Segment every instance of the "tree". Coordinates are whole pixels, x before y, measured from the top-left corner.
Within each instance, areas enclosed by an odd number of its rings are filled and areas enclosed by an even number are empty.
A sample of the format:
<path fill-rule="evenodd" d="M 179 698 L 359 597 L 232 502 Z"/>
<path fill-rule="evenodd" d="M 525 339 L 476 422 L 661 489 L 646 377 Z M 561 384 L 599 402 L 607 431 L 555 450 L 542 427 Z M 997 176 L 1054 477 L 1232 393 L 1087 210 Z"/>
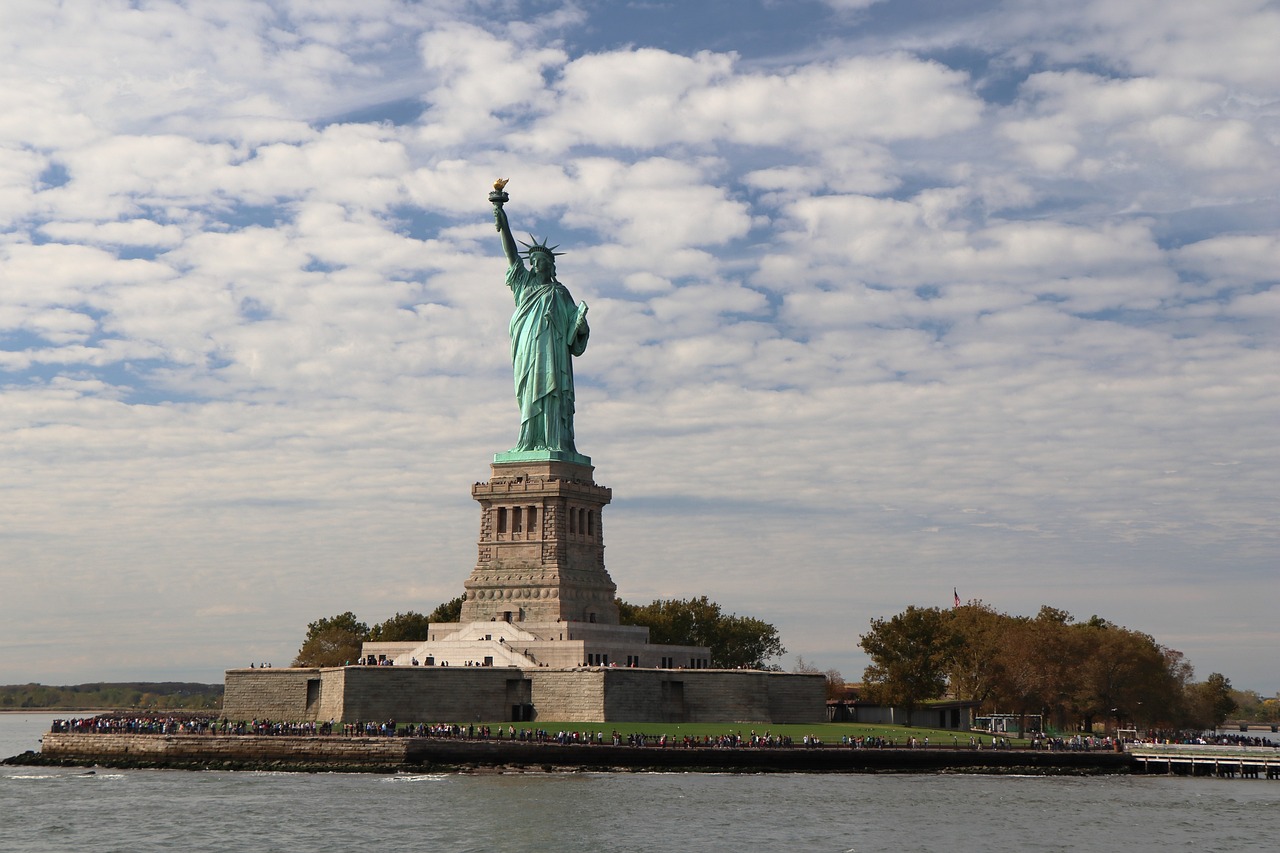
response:
<path fill-rule="evenodd" d="M 792 672 L 804 674 L 822 674 L 826 679 L 826 698 L 829 700 L 842 698 L 844 694 L 846 685 L 843 675 L 836 669 L 821 670 L 815 665 L 805 661 L 802 656 L 798 655 Z"/>
<path fill-rule="evenodd" d="M 323 618 L 309 624 L 306 636 L 297 656 L 293 662 L 293 666 L 341 666 L 359 657 L 362 643 L 369 637 L 370 629 L 351 612 L 347 611 L 334 617 Z"/>
<path fill-rule="evenodd" d="M 841 672 L 833 668 L 823 671 L 826 678 L 826 695 L 827 699 L 840 699 L 845 695 L 846 689 L 846 682 Z"/>
<path fill-rule="evenodd" d="M 1006 661 L 1005 638 L 1009 631 L 1011 618 L 998 612 L 980 601 L 972 601 L 946 612 L 955 640 L 952 656 L 947 664 L 948 682 L 953 693 L 958 699 L 984 702 L 993 695 L 1005 677 Z"/>
<path fill-rule="evenodd" d="M 620 624 L 649 627 L 651 643 L 669 645 L 704 646 L 710 649 L 712 666 L 723 668 L 766 669 L 769 660 L 786 653 L 774 626 L 761 620 L 734 614 L 724 615 L 719 605 L 704 596 L 695 599 L 679 600 L 656 600 L 647 605 L 637 606 L 618 599 Z"/>
<path fill-rule="evenodd" d="M 1022 714 L 1035 712 L 1043 715 L 1046 725 L 1055 724 L 1058 729 L 1065 728 L 1069 717 L 1076 717 L 1075 697 L 1078 693 L 1079 667 L 1083 647 L 1071 613 L 1044 604 L 1033 619 L 1017 620 L 1005 642 L 1010 651 L 1006 664 L 1006 678 L 997 696 L 998 701 Z"/>
<path fill-rule="evenodd" d="M 1231 713 L 1237 709 L 1238 704 L 1232 694 L 1233 692 L 1230 680 L 1223 675 L 1215 672 L 1210 674 L 1205 683 L 1208 696 L 1213 714 L 1213 723 L 1214 727 L 1221 725 Z"/>
<path fill-rule="evenodd" d="M 398 614 L 372 627 L 369 632 L 368 639 L 372 641 L 390 642 L 395 641 L 424 641 L 428 639 L 428 626 L 431 621 L 429 617 L 414 611 Z"/>
<path fill-rule="evenodd" d="M 1166 650 L 1148 635 L 1119 626 L 1095 616 L 1075 628 L 1085 645 L 1077 663 L 1079 675 L 1075 700 L 1086 730 L 1091 729 L 1095 718 L 1112 719 L 1117 725 L 1128 720 L 1143 725 L 1151 725 L 1160 720 L 1173 724 L 1179 714 L 1182 695 L 1170 666 L 1177 667 L 1180 662 L 1166 657 Z"/>
<path fill-rule="evenodd" d="M 1193 668 L 1181 652 L 1160 645 L 1150 635 L 1123 627 L 1096 615 L 1080 624 L 1068 612 L 1046 605 L 1032 619 L 1001 614 L 978 601 L 939 612 L 952 638 L 938 637 L 927 643 L 920 639 L 937 628 L 928 612 L 913 608 L 889 621 L 875 620 L 862 645 L 870 653 L 877 648 L 867 672 L 868 695 L 905 705 L 911 686 L 903 672 L 925 683 L 915 694 L 928 698 L 930 691 L 941 691 L 939 679 L 925 679 L 936 660 L 929 653 L 946 649 L 944 682 L 958 698 L 979 701 L 982 711 L 1042 715 L 1046 724 L 1092 730 L 1095 720 L 1116 724 L 1131 723 L 1142 727 L 1175 728 L 1191 724 L 1206 728 L 1233 712 L 1237 694 L 1220 674 L 1204 684 L 1191 684 Z"/>
<path fill-rule="evenodd" d="M 1204 682 L 1189 685 L 1187 689 L 1188 721 L 1196 727 L 1207 729 L 1219 727 L 1238 706 L 1229 679 L 1219 673 L 1212 673 Z"/>
<path fill-rule="evenodd" d="M 722 618 L 718 626 L 718 636 L 713 636 L 707 644 L 711 650 L 712 665 L 723 668 L 764 669 L 778 669 L 777 665 L 772 665 L 767 662 L 786 653 L 774 626 L 756 618 L 732 614 Z"/>
<path fill-rule="evenodd" d="M 905 723 L 909 725 L 912 712 L 922 702 L 942 695 L 946 686 L 946 671 L 955 651 L 956 639 L 946 615 L 937 608 L 919 608 L 911 606 L 889 620 L 876 619 L 871 622 L 871 630 L 860 638 L 860 645 L 873 661 L 864 671 L 864 681 L 873 699 L 882 703 L 902 706 L 906 716 Z"/>
<path fill-rule="evenodd" d="M 460 621 L 464 595 L 440 604 L 428 616 L 415 611 L 399 613 L 383 622 L 373 626 L 369 633 L 368 640 L 389 642 L 396 641 L 426 641 L 429 636 L 429 625 L 435 623 L 452 623 Z"/>
<path fill-rule="evenodd" d="M 1167 708 L 1161 709 L 1164 713 L 1158 715 L 1172 728 L 1185 728 L 1188 716 L 1188 696 L 1187 689 L 1194 674 L 1194 668 L 1181 651 L 1162 647 L 1172 695 Z M 1137 723 L 1148 723 L 1150 719 L 1137 719 Z M 1142 716 L 1150 718 L 1150 714 Z"/>
<path fill-rule="evenodd" d="M 437 606 L 427 617 L 429 623 L 455 623 L 460 621 L 465 596 L 461 595 Z"/>
<path fill-rule="evenodd" d="M 1272 697 L 1265 698 L 1256 691 L 1236 689 L 1232 688 L 1230 695 L 1237 706 L 1231 714 L 1239 719 L 1254 722 L 1266 722 L 1275 723 L 1280 717 L 1277 713 L 1280 709 L 1280 704 Z"/>

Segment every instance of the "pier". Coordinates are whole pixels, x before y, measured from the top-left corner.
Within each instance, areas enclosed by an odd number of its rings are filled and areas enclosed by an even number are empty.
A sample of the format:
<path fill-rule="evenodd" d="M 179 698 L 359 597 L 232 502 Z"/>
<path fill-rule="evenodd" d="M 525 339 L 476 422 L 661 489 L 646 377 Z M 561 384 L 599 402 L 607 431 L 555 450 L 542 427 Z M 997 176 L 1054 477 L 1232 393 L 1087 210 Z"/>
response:
<path fill-rule="evenodd" d="M 1280 750 L 1270 747 L 1180 744 L 1134 744 L 1126 747 L 1135 772 L 1150 774 L 1280 779 Z"/>

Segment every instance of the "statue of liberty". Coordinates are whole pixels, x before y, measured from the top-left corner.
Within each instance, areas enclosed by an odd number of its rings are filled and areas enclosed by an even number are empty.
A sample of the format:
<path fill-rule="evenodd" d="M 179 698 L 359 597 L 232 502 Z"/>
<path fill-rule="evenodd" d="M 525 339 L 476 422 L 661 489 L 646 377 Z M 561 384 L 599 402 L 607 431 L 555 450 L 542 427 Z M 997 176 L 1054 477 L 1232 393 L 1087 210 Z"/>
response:
<path fill-rule="evenodd" d="M 533 455 L 586 463 L 590 461 L 576 452 L 573 423 L 575 404 L 572 358 L 584 353 L 589 337 L 586 303 L 575 304 L 567 288 L 556 279 L 555 248 L 530 236 L 532 243 L 524 243 L 528 269 L 512 235 L 503 205 L 510 197 L 503 190 L 506 180 L 499 180 L 489 196 L 508 265 L 506 283 L 514 296 L 515 308 L 509 327 L 515 391 L 521 416 L 518 442 L 511 450 L 496 457 L 496 461 L 529 458 Z"/>

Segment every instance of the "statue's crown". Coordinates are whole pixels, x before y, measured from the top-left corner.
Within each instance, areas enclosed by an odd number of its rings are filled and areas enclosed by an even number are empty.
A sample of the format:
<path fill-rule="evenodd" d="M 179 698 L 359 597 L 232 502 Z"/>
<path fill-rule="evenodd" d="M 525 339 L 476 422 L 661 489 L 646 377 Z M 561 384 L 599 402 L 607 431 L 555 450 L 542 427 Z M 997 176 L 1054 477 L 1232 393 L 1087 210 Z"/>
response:
<path fill-rule="evenodd" d="M 565 254 L 554 251 L 559 246 L 548 246 L 545 239 L 539 242 L 532 234 L 529 234 L 531 242 L 527 243 L 521 239 L 520 243 L 526 247 L 524 254 L 529 257 L 538 252 L 543 253 L 553 258 Z"/>

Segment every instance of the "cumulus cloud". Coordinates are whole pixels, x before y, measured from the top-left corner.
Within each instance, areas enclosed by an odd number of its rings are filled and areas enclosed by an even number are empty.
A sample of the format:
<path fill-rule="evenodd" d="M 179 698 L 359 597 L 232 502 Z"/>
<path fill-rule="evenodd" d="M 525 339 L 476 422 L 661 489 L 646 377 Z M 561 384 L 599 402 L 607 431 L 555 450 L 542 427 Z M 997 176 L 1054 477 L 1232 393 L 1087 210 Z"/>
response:
<path fill-rule="evenodd" d="M 585 56 L 565 65 L 557 86 L 562 101 L 555 113 L 540 120 L 526 139 L 537 151 L 556 152 L 574 145 L 618 145 L 645 149 L 680 143 L 695 145 L 723 142 L 819 150 L 861 139 L 878 141 L 937 136 L 972 125 L 981 111 L 981 103 L 963 88 L 963 76 L 938 64 L 903 55 L 851 59 L 772 73 L 737 72 L 733 55 L 704 52 L 688 57 L 650 49 Z"/>
<path fill-rule="evenodd" d="M 433 74 L 435 85 L 424 96 L 430 107 L 423 119 L 422 140 L 426 145 L 449 145 L 484 137 L 505 135 L 507 129 L 496 112 L 535 109 L 544 96 L 544 73 L 564 64 L 567 56 L 556 48 L 528 48 L 497 36 L 475 25 L 449 24 L 425 33 L 420 44 L 424 66 Z"/>
<path fill-rule="evenodd" d="M 11 661 L 5 681 L 146 677 L 155 645 L 129 626 L 142 618 L 162 632 L 198 624 L 209 641 L 174 653 L 189 676 L 210 679 L 243 659 L 286 661 L 308 620 L 352 608 L 371 621 L 453 597 L 474 559 L 468 487 L 514 436 L 506 331 L 510 302 L 486 194 L 495 177 L 510 177 L 512 225 L 563 245 L 559 277 L 592 308 L 592 344 L 578 364 L 578 443 L 616 494 L 609 521 L 609 564 L 626 597 L 704 595 L 778 623 L 790 647 L 856 677 L 862 663 L 848 629 L 912 604 L 948 603 L 951 587 L 1017 613 L 1049 604 L 1139 627 L 1243 685 L 1263 687 L 1248 642 L 1186 631 L 1186 614 L 1148 606 L 1151 584 L 1197 600 L 1205 618 L 1262 622 L 1275 580 L 1277 289 L 1274 6 L 1266 3 L 971 4 L 943 15 L 860 0 L 827 2 L 829 41 L 776 53 L 747 36 L 755 4 L 693 51 L 620 29 L 605 6 L 393 2 L 6 4 L 0 22 L 0 458 L 8 472 L 0 574 L 16 613 L 0 637 L 39 650 L 39 667 Z M 106 601 L 83 593 L 107 575 L 117 584 Z M 112 663 L 82 660 L 90 636 Z M 1231 584 L 1259 592 L 1242 605 Z"/>

